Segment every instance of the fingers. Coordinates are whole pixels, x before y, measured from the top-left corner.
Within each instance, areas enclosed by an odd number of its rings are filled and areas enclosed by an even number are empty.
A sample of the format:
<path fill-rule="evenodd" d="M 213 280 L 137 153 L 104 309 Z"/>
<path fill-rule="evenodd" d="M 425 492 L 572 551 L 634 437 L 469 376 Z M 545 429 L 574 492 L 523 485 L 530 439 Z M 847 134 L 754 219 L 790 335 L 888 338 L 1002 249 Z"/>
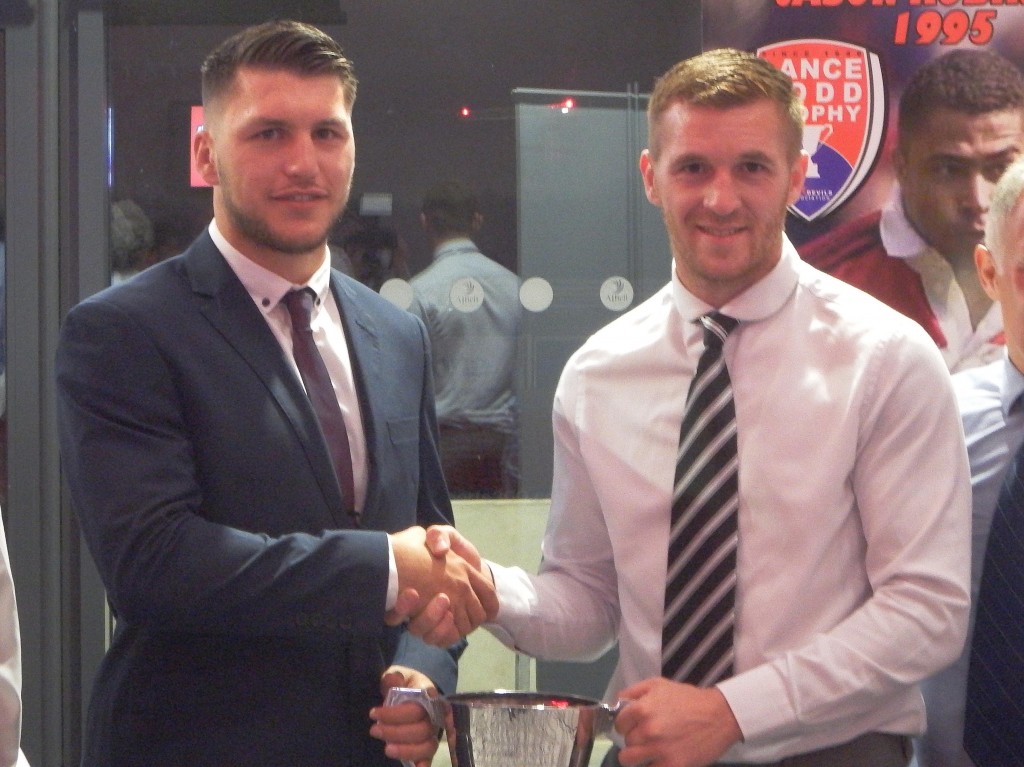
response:
<path fill-rule="evenodd" d="M 445 526 L 436 525 L 426 529 L 426 545 L 431 554 L 436 557 L 443 557 L 447 554 L 451 547 L 451 536 L 455 531 L 453 527 L 449 526 Z"/>
<path fill-rule="evenodd" d="M 385 624 L 391 626 L 397 626 L 408 620 L 416 611 L 421 601 L 418 593 L 415 589 L 407 588 L 399 592 L 396 602 L 392 609 L 385 614 Z"/>
<path fill-rule="evenodd" d="M 498 611 L 498 600 L 489 568 L 482 561 L 475 546 L 450 526 L 435 526 L 428 529 L 412 528 L 391 535 L 391 542 L 399 577 L 399 599 L 384 619 L 390 625 L 397 625 L 408 620 L 410 630 L 430 643 L 448 645 L 469 634 L 482 623 L 495 618 Z M 438 600 L 442 595 L 447 599 L 447 604 Z"/>
<path fill-rule="evenodd" d="M 371 736 L 385 742 L 385 752 L 390 758 L 410 762 L 425 762 L 429 764 L 438 746 L 437 734 L 424 709 L 416 703 L 406 702 L 397 705 L 376 707 L 371 710 L 370 715 L 373 722 L 369 732 Z"/>
<path fill-rule="evenodd" d="M 451 601 L 446 594 L 441 593 L 437 595 L 417 614 L 410 619 L 408 626 L 410 632 L 432 645 L 446 647 L 456 642 L 463 636 L 456 626 L 454 616 L 451 607 Z"/>
<path fill-rule="evenodd" d="M 475 572 L 471 574 L 470 582 L 484 612 L 484 617 L 481 622 L 486 621 L 493 621 L 497 616 L 500 607 L 495 585 L 489 567 L 483 564 L 482 569 L 478 568 Z"/>
<path fill-rule="evenodd" d="M 471 632 L 485 621 L 494 619 L 498 610 L 498 599 L 490 577 L 473 568 L 458 567 L 453 591 L 448 594 L 452 600 L 452 610 L 457 628 L 463 636 Z"/>
<path fill-rule="evenodd" d="M 415 702 L 404 702 L 393 705 L 385 705 L 372 708 L 369 716 L 374 721 L 370 729 L 371 736 L 385 742 L 385 753 L 391 758 L 413 763 L 420 767 L 429 767 L 438 746 L 437 734 L 426 710 Z M 391 687 L 413 687 L 427 690 L 429 695 L 436 695 L 436 689 L 430 679 L 420 672 L 403 666 L 391 666 L 381 677 L 381 688 L 383 695 Z"/>
<path fill-rule="evenodd" d="M 432 526 L 426 530 L 426 543 L 427 547 L 435 557 L 441 557 L 452 551 L 471 565 L 478 570 L 482 568 L 482 560 L 479 552 L 472 542 L 452 526 Z"/>

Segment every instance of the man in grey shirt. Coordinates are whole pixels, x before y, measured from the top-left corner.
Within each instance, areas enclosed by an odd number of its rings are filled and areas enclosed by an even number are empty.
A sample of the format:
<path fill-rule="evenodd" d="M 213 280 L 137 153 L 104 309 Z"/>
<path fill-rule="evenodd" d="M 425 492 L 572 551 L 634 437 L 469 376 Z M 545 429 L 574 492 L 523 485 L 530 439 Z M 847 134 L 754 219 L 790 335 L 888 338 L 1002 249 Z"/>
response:
<path fill-rule="evenodd" d="M 522 311 L 519 299 L 519 277 L 480 252 L 473 240 L 483 221 L 475 192 L 458 181 L 444 181 L 426 191 L 421 208 L 421 222 L 433 249 L 433 263 L 411 280 L 415 298 L 409 308 L 425 322 L 431 342 L 442 464 L 452 497 L 503 497 L 516 495 L 515 457 L 516 403 L 513 387 L 517 340 Z"/>

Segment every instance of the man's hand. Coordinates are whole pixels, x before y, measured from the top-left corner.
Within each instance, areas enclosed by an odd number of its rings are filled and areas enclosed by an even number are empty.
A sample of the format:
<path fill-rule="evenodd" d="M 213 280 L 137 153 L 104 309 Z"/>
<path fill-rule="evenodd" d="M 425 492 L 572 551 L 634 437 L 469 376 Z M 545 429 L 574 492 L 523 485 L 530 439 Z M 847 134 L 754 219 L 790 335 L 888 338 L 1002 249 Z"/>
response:
<path fill-rule="evenodd" d="M 646 680 L 621 691 L 618 697 L 631 701 L 616 716 L 615 729 L 624 736 L 626 746 L 619 753 L 620 762 L 627 767 L 642 765 L 653 767 L 703 767 L 714 763 L 734 744 L 742 740 L 742 733 L 727 701 L 717 688 L 699 688 L 658 677 Z"/>
<path fill-rule="evenodd" d="M 479 570 L 484 571 L 490 581 L 490 573 L 484 565 L 481 556 L 475 546 L 457 530 L 453 526 L 443 525 L 434 525 L 426 529 L 426 544 L 433 556 L 442 557 L 448 553 L 453 552 L 464 559 L 472 566 Z"/>
<path fill-rule="evenodd" d="M 465 636 L 486 620 L 492 620 L 498 611 L 497 598 L 488 570 L 482 572 L 479 556 L 468 540 L 464 548 L 475 556 L 469 561 L 452 548 L 437 555 L 427 547 L 427 533 L 423 528 L 413 527 L 390 536 L 399 578 L 399 600 L 386 618 L 390 624 L 410 617 L 409 630 L 433 644 L 446 646 Z"/>
<path fill-rule="evenodd" d="M 385 742 L 385 753 L 389 758 L 415 763 L 416 767 L 429 767 L 438 746 L 437 731 L 430 721 L 427 712 L 415 702 L 405 702 L 397 705 L 385 705 L 371 709 L 370 716 L 374 723 L 370 729 L 370 735 Z M 437 690 L 429 678 L 415 670 L 400 666 L 392 666 L 382 675 L 381 682 L 382 695 L 391 687 L 400 687 L 425 689 L 431 697 L 437 696 Z"/>

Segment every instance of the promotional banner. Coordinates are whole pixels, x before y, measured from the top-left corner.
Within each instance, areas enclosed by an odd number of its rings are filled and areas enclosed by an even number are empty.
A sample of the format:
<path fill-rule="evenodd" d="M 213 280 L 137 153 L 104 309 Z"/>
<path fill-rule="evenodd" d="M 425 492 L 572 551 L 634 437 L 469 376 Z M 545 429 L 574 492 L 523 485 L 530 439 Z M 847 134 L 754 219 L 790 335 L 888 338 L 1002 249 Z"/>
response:
<path fill-rule="evenodd" d="M 864 213 L 881 208 L 891 194 L 893 179 L 891 156 L 899 97 L 907 81 L 923 63 L 955 49 L 983 49 L 997 52 L 1021 67 L 1024 63 L 1024 7 L 1019 2 L 994 0 L 706 0 L 703 5 L 703 49 L 728 46 L 756 52 L 789 73 L 804 97 L 806 116 L 804 147 L 812 157 L 805 192 L 791 210 L 786 230 L 797 244 Z"/>

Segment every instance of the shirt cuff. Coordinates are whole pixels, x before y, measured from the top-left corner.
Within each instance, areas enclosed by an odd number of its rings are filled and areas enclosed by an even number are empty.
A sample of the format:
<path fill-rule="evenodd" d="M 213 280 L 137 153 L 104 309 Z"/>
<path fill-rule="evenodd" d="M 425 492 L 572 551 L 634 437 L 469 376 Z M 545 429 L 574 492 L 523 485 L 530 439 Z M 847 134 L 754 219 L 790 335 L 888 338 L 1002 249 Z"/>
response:
<path fill-rule="evenodd" d="M 389 565 L 389 574 L 386 599 L 385 611 L 389 611 L 394 608 L 397 601 L 398 591 L 398 574 L 397 567 L 390 536 L 386 536 L 388 549 Z"/>
<path fill-rule="evenodd" d="M 517 567 L 506 567 L 484 559 L 484 565 L 490 568 L 499 604 L 498 612 L 494 621 L 484 624 L 484 628 L 503 644 L 512 649 L 519 651 L 515 643 L 516 623 L 530 620 L 535 593 L 528 577 L 522 569 Z"/>
<path fill-rule="evenodd" d="M 770 665 L 764 664 L 720 682 L 716 685 L 726 699 L 740 728 L 744 741 L 770 734 L 774 736 L 781 735 L 793 722 L 793 712 L 789 706 L 779 704 L 788 698 L 787 691 L 782 680 Z"/>

